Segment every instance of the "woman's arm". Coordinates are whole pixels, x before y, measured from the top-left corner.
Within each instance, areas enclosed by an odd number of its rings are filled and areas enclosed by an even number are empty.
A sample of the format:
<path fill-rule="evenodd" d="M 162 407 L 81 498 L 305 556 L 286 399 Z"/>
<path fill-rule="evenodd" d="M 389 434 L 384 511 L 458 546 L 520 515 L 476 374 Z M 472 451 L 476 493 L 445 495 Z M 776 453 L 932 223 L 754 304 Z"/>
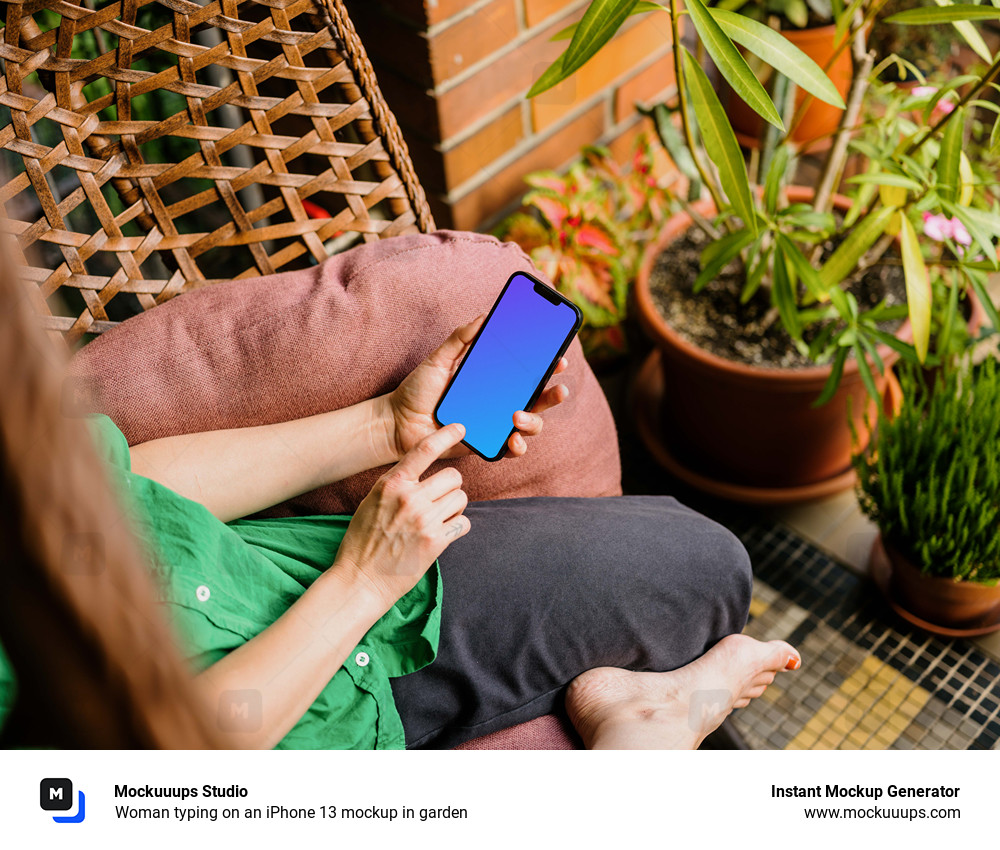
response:
<path fill-rule="evenodd" d="M 212 714 L 227 712 L 226 692 L 251 690 L 260 692 L 264 720 L 256 732 L 237 733 L 240 744 L 253 748 L 273 748 L 303 715 L 371 626 L 402 596 L 412 588 L 444 549 L 469 531 L 470 521 L 462 514 L 467 503 L 460 474 L 451 467 L 419 480 L 431 463 L 459 442 L 465 431 L 460 425 L 449 425 L 424 439 L 387 473 L 380 478 L 351 521 L 332 567 L 324 573 L 275 623 L 199 675 L 195 681 Z"/>
<path fill-rule="evenodd" d="M 130 448 L 132 470 L 206 506 L 216 516 L 226 522 L 259 511 L 298 495 L 361 472 L 399 460 L 394 437 L 389 431 L 391 421 L 386 395 L 342 409 L 278 424 L 165 437 Z"/>
<path fill-rule="evenodd" d="M 250 514 L 317 488 L 366 470 L 395 462 L 422 439 L 438 429 L 432 412 L 485 318 L 485 314 L 457 330 L 391 393 L 339 410 L 278 424 L 166 437 L 131 447 L 132 470 L 206 506 L 216 516 L 226 522 Z M 568 389 L 559 383 L 545 390 L 531 412 L 517 411 L 512 418 L 516 430 L 509 439 L 510 455 L 519 457 L 527 451 L 526 437 L 538 435 L 543 427 L 541 413 L 568 398 Z M 450 458 L 470 453 L 464 446 L 454 446 L 444 455 Z M 557 376 L 567 368 L 568 361 L 563 357 L 554 372 Z"/>

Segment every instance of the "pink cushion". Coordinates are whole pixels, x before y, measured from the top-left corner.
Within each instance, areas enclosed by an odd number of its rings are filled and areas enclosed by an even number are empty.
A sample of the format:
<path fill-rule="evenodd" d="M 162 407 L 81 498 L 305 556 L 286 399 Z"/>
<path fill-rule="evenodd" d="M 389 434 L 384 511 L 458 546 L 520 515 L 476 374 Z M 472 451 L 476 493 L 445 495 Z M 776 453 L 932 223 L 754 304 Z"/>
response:
<path fill-rule="evenodd" d="M 471 740 L 454 748 L 461 750 L 564 750 L 581 748 L 577 737 L 565 721 L 553 715 L 545 715 L 536 719 Z"/>
<path fill-rule="evenodd" d="M 459 325 L 488 309 L 512 272 L 522 270 L 539 274 L 519 248 L 484 235 L 443 231 L 367 243 L 310 268 L 267 277 L 227 282 L 190 292 L 127 321 L 85 346 L 74 358 L 73 373 L 87 377 L 102 410 L 113 419 L 132 445 L 167 435 L 284 421 L 350 405 L 390 390 Z M 603 496 L 620 494 L 620 467 L 614 423 L 602 392 L 576 341 L 567 353 L 571 365 L 560 379 L 570 388 L 570 399 L 546 415 L 546 427 L 524 458 L 488 463 L 474 456 L 457 460 L 471 500 L 532 496 Z M 353 512 L 381 471 L 373 470 L 297 498 L 272 510 L 275 515 Z"/>

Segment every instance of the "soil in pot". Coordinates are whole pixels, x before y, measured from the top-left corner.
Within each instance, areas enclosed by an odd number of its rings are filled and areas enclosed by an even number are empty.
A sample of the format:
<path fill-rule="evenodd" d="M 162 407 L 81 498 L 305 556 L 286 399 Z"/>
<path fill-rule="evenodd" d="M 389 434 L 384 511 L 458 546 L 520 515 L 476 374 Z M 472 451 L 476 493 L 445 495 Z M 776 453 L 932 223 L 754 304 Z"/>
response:
<path fill-rule="evenodd" d="M 656 308 L 665 321 L 687 341 L 722 358 L 762 368 L 802 368 L 816 365 L 798 351 L 772 308 L 769 294 L 761 287 L 746 304 L 739 303 L 744 281 L 742 264 L 735 260 L 700 292 L 693 293 L 693 285 L 700 271 L 700 256 L 710 238 L 699 229 L 691 228 L 657 257 L 650 278 L 650 291 Z M 879 264 L 869 269 L 849 287 L 863 309 L 875 307 L 884 299 L 888 305 L 905 304 L 905 282 L 901 266 L 893 264 Z M 893 334 L 903 322 L 899 320 L 883 324 L 883 330 Z M 805 338 L 807 342 L 818 332 L 818 326 L 807 330 Z M 824 246 L 824 259 L 836 248 L 832 242 Z"/>

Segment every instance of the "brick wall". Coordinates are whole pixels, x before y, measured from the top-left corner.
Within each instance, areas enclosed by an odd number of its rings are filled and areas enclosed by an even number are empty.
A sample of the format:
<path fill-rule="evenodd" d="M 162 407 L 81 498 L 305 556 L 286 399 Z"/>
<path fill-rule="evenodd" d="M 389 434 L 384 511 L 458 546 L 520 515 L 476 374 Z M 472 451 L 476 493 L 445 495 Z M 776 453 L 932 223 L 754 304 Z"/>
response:
<path fill-rule="evenodd" d="M 669 20 L 666 15 L 646 15 L 627 24 L 619 35 L 572 78 L 529 102 L 523 96 L 532 83 L 568 44 L 550 41 L 552 35 L 580 18 L 588 0 L 347 0 L 350 12 L 374 65 L 385 97 L 400 123 L 439 226 L 474 229 L 490 225 L 524 193 L 523 175 L 538 168 L 558 168 L 569 163 L 585 143 L 608 143 L 620 159 L 625 157 L 641 124 L 635 102 L 652 102 L 674 91 Z"/>

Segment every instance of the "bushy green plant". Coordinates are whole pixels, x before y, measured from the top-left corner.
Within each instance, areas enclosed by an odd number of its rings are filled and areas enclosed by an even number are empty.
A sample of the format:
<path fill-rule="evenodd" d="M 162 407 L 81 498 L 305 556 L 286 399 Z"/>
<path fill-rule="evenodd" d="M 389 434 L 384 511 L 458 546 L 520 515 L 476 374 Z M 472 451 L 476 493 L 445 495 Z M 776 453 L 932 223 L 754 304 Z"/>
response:
<path fill-rule="evenodd" d="M 868 447 L 855 457 L 860 507 L 879 526 L 886 539 L 911 558 L 927 575 L 991 584 L 1000 579 L 1000 367 L 991 356 L 982 363 L 939 372 L 932 386 L 918 369 L 907 368 L 902 371 L 903 401 L 897 414 L 880 416 L 876 433 Z"/>
<path fill-rule="evenodd" d="M 590 146 L 583 149 L 582 156 L 564 175 L 548 170 L 532 173 L 525 178 L 531 189 L 522 200 L 522 208 L 502 221 L 493 233 L 499 238 L 518 243 L 555 287 L 579 306 L 585 318 L 580 340 L 589 359 L 602 359 L 625 353 L 628 345 L 621 323 L 626 319 L 628 293 L 638 271 L 642 249 L 670 213 L 669 198 L 653 177 L 655 150 L 649 135 L 643 133 L 637 140 L 629 167 L 620 167 L 606 148 Z"/>
<path fill-rule="evenodd" d="M 657 126 L 675 162 L 691 181 L 697 196 L 706 190 L 718 212 L 712 222 L 694 215 L 694 225 L 708 234 L 710 243 L 703 253 L 701 284 L 733 260 L 745 268 L 744 299 L 758 289 L 768 293 L 777 317 L 799 351 L 816 362 L 831 365 L 829 380 L 815 403 L 827 401 L 837 389 L 847 359 L 853 355 L 869 393 L 879 394 L 873 372 L 885 370 L 878 344 L 893 348 L 905 359 L 936 366 L 930 346 L 933 293 L 922 233 L 927 213 L 970 236 L 968 250 L 951 252 L 942 264 L 954 270 L 955 286 L 978 295 L 993 327 L 1000 327 L 1000 316 L 984 290 L 985 272 L 1000 269 L 997 257 L 1000 211 L 984 185 L 970 178 L 961 151 L 975 113 L 999 111 L 986 97 L 999 86 L 1000 56 L 989 49 L 975 25 L 1000 18 L 1000 7 L 938 0 L 934 6 L 909 8 L 887 19 L 912 29 L 948 23 L 988 66 L 983 73 L 956 75 L 923 100 L 927 117 L 918 123 L 902 115 L 882 146 L 854 144 L 854 152 L 868 162 L 849 182 L 870 187 L 844 219 L 833 215 L 833 198 L 845 173 L 851 139 L 856 130 L 870 85 L 889 64 L 905 61 L 891 55 L 878 66 L 865 41 L 871 23 L 883 16 L 887 0 L 834 0 L 835 44 L 828 66 L 849 49 L 855 78 L 843 99 L 824 70 L 779 33 L 751 17 L 698 0 L 671 0 L 661 3 L 632 0 L 592 0 L 579 24 L 559 34 L 571 42 L 528 92 L 533 97 L 577 72 L 634 14 L 670 18 L 678 103 L 656 109 Z M 794 175 L 797 150 L 793 134 L 814 97 L 844 110 L 840 125 L 824 158 L 814 197 L 809 206 L 789 204 L 783 188 Z M 905 342 L 884 331 L 888 308 L 883 303 L 867 310 L 850 291 L 855 281 L 899 241 L 913 342 Z M 709 57 L 732 90 L 765 121 L 760 155 L 749 170 L 715 85 L 704 69 Z M 740 49 L 777 70 L 773 92 L 765 91 Z M 694 53 L 681 40 L 681 23 L 690 24 L 698 38 Z M 988 146 L 1000 147 L 1000 121 L 991 121 Z M 948 97 L 952 109 L 934 111 Z M 806 96 L 797 104 L 796 87 Z M 827 256 L 822 245 L 837 246 Z"/>

